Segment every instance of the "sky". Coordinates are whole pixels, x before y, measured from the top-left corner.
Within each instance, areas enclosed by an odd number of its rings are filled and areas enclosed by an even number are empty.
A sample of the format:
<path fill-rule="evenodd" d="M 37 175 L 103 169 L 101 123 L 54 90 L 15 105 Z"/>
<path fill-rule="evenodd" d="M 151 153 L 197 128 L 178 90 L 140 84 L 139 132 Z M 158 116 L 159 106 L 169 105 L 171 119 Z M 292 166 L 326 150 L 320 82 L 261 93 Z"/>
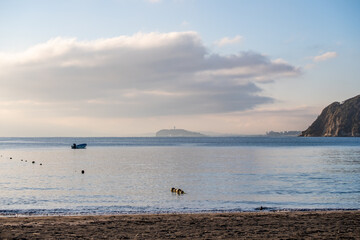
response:
<path fill-rule="evenodd" d="M 176 128 L 205 133 L 232 134 L 238 135 L 263 134 L 268 131 L 305 130 L 316 118 L 324 107 L 335 101 L 342 101 L 360 94 L 360 1 L 356 0 L 131 0 L 74 0 L 70 1 L 26 0 L 0 0 L 0 137 L 34 137 L 77 136 L 81 137 L 132 136 L 151 136 L 161 129 Z"/>

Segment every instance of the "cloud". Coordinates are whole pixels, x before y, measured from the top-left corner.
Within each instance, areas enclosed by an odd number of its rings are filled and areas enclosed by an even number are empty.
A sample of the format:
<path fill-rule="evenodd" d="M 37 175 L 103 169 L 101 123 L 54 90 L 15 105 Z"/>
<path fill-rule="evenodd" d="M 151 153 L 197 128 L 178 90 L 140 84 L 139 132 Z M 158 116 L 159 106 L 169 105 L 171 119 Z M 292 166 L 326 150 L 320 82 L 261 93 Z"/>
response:
<path fill-rule="evenodd" d="M 221 46 L 233 44 L 240 43 L 243 39 L 243 37 L 238 35 L 233 38 L 225 37 L 221 39 L 220 40 L 215 42 L 216 45 Z"/>
<path fill-rule="evenodd" d="M 0 53 L 0 102 L 8 102 L 11 106 L 41 115 L 84 117 L 88 116 L 96 118 L 139 117 L 222 113 L 252 109 L 259 105 L 273 102 L 272 98 L 260 96 L 262 90 L 257 83 L 297 75 L 301 70 L 283 61 L 270 59 L 266 56 L 255 52 L 244 52 L 225 56 L 209 53 L 197 32 L 172 32 L 170 33 L 139 33 L 134 35 L 88 41 L 80 41 L 74 38 L 55 38 L 18 53 Z"/>
<path fill-rule="evenodd" d="M 323 54 L 318 56 L 313 57 L 313 61 L 316 62 L 325 61 L 329 59 L 337 57 L 337 53 L 335 52 L 327 52 Z"/>

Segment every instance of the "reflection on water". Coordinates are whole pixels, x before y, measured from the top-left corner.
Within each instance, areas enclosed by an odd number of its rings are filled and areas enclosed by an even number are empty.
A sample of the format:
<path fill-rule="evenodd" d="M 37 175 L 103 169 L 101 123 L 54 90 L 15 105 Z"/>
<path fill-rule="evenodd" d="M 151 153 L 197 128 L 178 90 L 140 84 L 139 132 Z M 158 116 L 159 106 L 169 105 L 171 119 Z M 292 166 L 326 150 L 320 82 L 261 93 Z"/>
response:
<path fill-rule="evenodd" d="M 0 214 L 22 213 L 29 214 L 71 214 L 153 212 L 187 212 L 210 211 L 241 211 L 254 210 L 261 205 L 273 209 L 287 209 L 360 208 L 360 148 L 355 146 L 347 147 L 247 147 L 171 146 L 133 147 L 99 147 L 80 150 L 62 149 L 58 148 L 2 150 L 0 160 L 0 186 L 1 190 L 0 203 Z M 182 188 L 187 193 L 180 196 L 170 193 L 170 187 Z M 85 170 L 85 174 L 81 174 L 81 170 Z"/>

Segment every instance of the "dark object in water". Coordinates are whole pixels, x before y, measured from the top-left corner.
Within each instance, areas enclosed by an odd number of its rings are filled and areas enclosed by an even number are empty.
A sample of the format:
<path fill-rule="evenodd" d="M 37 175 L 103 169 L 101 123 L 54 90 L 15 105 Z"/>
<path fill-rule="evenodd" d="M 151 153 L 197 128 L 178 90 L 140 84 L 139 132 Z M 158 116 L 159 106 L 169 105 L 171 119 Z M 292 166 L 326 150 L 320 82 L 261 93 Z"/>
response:
<path fill-rule="evenodd" d="M 42 165 L 42 163 L 39 164 Z"/>
<path fill-rule="evenodd" d="M 176 193 L 179 194 L 184 194 L 184 191 L 181 189 L 177 189 Z"/>
<path fill-rule="evenodd" d="M 78 145 L 74 143 L 71 147 L 73 149 L 85 149 L 87 145 L 88 144 L 83 143 L 85 144 L 78 144 Z"/>
<path fill-rule="evenodd" d="M 12 157 L 9 158 L 12 159 Z"/>
<path fill-rule="evenodd" d="M 262 206 L 255 208 L 255 210 L 261 210 L 259 211 L 266 210 L 270 210 L 273 208 Z"/>
<path fill-rule="evenodd" d="M 36 161 L 32 161 L 33 165 L 35 162 Z"/>
<path fill-rule="evenodd" d="M 83 174 L 86 172 L 83 170 L 80 172 Z"/>
<path fill-rule="evenodd" d="M 181 189 L 177 189 L 173 187 L 172 189 L 171 187 L 171 192 L 173 192 L 179 194 L 184 194 L 185 192 Z"/>

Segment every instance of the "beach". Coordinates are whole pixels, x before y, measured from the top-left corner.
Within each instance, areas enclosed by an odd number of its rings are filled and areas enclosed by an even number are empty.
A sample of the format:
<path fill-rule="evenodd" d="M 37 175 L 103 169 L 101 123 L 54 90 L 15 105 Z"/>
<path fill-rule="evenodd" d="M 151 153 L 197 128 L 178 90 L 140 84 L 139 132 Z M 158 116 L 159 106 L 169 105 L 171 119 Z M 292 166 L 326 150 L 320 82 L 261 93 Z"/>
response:
<path fill-rule="evenodd" d="M 87 216 L 44 216 L 0 217 L 0 239 L 73 239 L 77 238 L 86 239 L 360 239 L 360 211 L 284 211 L 282 212 L 252 212 L 218 213 L 166 214 L 103 215 Z"/>

